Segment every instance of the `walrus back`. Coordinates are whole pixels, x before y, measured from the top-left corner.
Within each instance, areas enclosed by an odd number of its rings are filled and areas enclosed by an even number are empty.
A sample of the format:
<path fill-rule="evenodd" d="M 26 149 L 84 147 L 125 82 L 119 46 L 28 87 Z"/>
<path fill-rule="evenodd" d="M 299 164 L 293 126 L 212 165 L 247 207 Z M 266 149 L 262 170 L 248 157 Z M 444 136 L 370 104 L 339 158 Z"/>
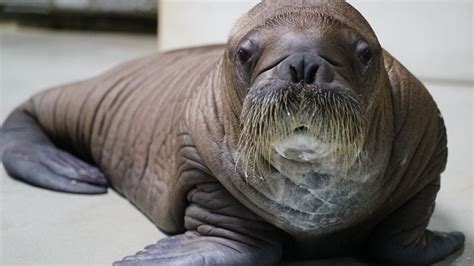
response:
<path fill-rule="evenodd" d="M 138 59 L 124 63 L 109 71 L 91 79 L 53 88 L 35 95 L 21 107 L 36 118 L 49 137 L 59 146 L 74 153 L 98 166 L 105 174 L 114 188 L 128 198 L 149 216 L 161 195 L 167 188 L 174 164 L 174 138 L 185 110 L 192 98 L 193 93 L 222 56 L 224 51 L 222 46 L 203 47 L 179 50 Z"/>

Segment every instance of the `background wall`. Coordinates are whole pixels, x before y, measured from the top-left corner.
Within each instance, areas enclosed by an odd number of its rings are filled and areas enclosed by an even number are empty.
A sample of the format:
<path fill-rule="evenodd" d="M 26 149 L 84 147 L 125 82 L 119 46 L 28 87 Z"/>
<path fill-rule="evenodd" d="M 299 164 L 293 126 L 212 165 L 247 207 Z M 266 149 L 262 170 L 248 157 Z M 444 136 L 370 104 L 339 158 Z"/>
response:
<path fill-rule="evenodd" d="M 453 80 L 464 84 L 473 82 L 473 1 L 465 0 L 423 1 L 357 1 L 348 1 L 361 12 L 373 27 L 382 45 L 402 62 L 416 75 L 424 80 L 437 81 Z M 231 27 L 238 17 L 258 2 L 257 0 L 160 0 L 159 11 L 159 48 L 165 50 L 193 45 L 225 42 Z"/>
<path fill-rule="evenodd" d="M 33 9 L 38 10 L 49 10 L 53 9 L 82 11 L 105 12 L 128 13 L 138 12 L 145 13 L 153 13 L 156 9 L 157 2 L 154 0 L 132 0 L 134 1 L 126 0 L 0 0 L 0 4 L 12 8 L 23 8 L 23 10 Z"/>
<path fill-rule="evenodd" d="M 40 27 L 53 29 L 70 30 L 83 30 L 109 32 L 122 32 L 145 33 L 157 34 L 157 0 L 46 0 L 0 0 L 0 24 L 7 23 L 15 23 L 16 25 L 39 28 Z"/>

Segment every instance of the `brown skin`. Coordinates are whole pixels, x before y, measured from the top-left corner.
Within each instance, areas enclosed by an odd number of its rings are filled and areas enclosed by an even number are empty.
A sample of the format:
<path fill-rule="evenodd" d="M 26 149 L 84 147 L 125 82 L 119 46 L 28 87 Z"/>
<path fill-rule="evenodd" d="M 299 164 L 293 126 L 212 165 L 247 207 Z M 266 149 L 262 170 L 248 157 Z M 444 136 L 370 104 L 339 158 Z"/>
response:
<path fill-rule="evenodd" d="M 164 232 L 177 235 L 162 240 L 134 256 L 127 257 L 121 264 L 145 263 L 216 264 L 275 264 L 284 257 L 309 258 L 343 255 L 364 255 L 385 264 L 430 265 L 463 246 L 464 238 L 461 233 L 439 234 L 426 230 L 447 158 L 446 137 L 444 123 L 432 98 L 420 82 L 380 46 L 370 27 L 360 14 L 347 3 L 338 1 L 266 1 L 250 11 L 237 22 L 226 47 L 218 46 L 179 50 L 130 62 L 95 78 L 43 92 L 18 108 L 3 125 L 0 137 L 0 148 L 6 170 L 14 176 L 32 184 L 56 190 L 80 193 L 105 193 L 108 184 L 125 196 L 141 210 Z M 346 92 L 358 99 L 365 122 L 363 148 L 367 156 L 360 160 L 362 172 L 348 171 L 340 188 L 332 189 L 331 194 L 349 189 L 357 194 L 351 198 L 343 193 L 340 201 L 334 201 L 336 223 L 326 224 L 325 215 L 311 215 L 310 209 L 319 204 L 289 206 L 288 200 L 273 200 L 272 187 L 279 178 L 285 182 L 294 177 L 274 171 L 265 172 L 261 180 L 257 174 L 246 176 L 238 163 L 239 143 L 246 112 L 253 106 L 245 103 L 254 93 L 275 91 L 282 81 L 286 84 L 305 83 L 304 88 L 346 88 Z M 276 156 L 268 160 L 268 164 L 280 163 L 286 169 L 310 169 L 314 163 L 295 164 Z M 290 70 L 300 59 L 319 68 L 316 72 L 307 72 L 308 67 Z M 284 189 L 295 189 L 296 201 L 302 203 L 300 186 L 290 182 Z M 91 164 L 86 163 L 56 147 L 67 150 Z"/>

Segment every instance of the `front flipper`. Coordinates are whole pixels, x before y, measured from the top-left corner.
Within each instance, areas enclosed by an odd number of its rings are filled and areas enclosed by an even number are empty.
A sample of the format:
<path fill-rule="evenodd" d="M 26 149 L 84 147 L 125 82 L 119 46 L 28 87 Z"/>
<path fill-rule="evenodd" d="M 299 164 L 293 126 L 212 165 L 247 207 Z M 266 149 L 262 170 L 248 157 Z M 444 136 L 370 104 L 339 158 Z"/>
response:
<path fill-rule="evenodd" d="M 370 242 L 369 249 L 371 256 L 384 265 L 430 265 L 443 259 L 463 247 L 465 238 L 463 234 L 459 232 L 444 233 L 440 232 L 434 232 L 426 229 L 430 218 L 434 208 L 435 197 L 439 188 L 439 178 L 434 182 L 426 187 L 400 209 L 391 215 L 388 219 L 378 226 Z"/>
<path fill-rule="evenodd" d="M 185 221 L 186 233 L 166 238 L 153 245 L 147 247 L 135 255 L 126 257 L 121 261 L 113 263 L 115 265 L 256 265 L 260 264 L 267 265 L 275 265 L 280 261 L 282 255 L 280 233 L 276 228 L 257 217 L 234 198 L 218 182 L 196 186 L 188 195 L 189 206 L 186 210 Z"/>
<path fill-rule="evenodd" d="M 266 265 L 276 264 L 279 257 L 266 250 L 261 246 L 254 246 L 247 244 L 218 237 L 214 237 L 204 236 L 194 231 L 187 231 L 186 233 L 161 240 L 155 244 L 148 246 L 142 251 L 139 252 L 135 255 L 126 257 L 121 261 L 113 263 L 117 266 L 128 265 L 224 265 L 255 265 L 259 263 Z"/>

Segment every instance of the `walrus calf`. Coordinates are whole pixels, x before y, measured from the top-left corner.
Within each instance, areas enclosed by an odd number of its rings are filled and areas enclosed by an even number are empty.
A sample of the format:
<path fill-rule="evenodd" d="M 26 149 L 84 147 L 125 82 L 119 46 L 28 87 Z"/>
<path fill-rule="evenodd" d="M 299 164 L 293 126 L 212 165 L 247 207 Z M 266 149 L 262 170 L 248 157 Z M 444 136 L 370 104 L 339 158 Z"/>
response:
<path fill-rule="evenodd" d="M 2 161 L 7 172 L 20 180 L 49 189 L 77 193 L 105 193 L 108 185 L 125 196 L 164 232 L 172 235 L 115 264 L 238 265 L 276 264 L 284 258 L 301 259 L 335 256 L 363 256 L 382 264 L 427 265 L 440 260 L 463 246 L 463 233 L 440 233 L 427 230 L 447 158 L 447 144 L 444 122 L 433 99 L 421 83 L 380 45 L 370 26 L 355 9 L 343 1 L 268 1 L 259 4 L 238 20 L 231 32 L 228 44 L 173 51 L 128 62 L 98 77 L 45 91 L 35 96 L 19 107 L 8 117 L 1 130 Z"/>

